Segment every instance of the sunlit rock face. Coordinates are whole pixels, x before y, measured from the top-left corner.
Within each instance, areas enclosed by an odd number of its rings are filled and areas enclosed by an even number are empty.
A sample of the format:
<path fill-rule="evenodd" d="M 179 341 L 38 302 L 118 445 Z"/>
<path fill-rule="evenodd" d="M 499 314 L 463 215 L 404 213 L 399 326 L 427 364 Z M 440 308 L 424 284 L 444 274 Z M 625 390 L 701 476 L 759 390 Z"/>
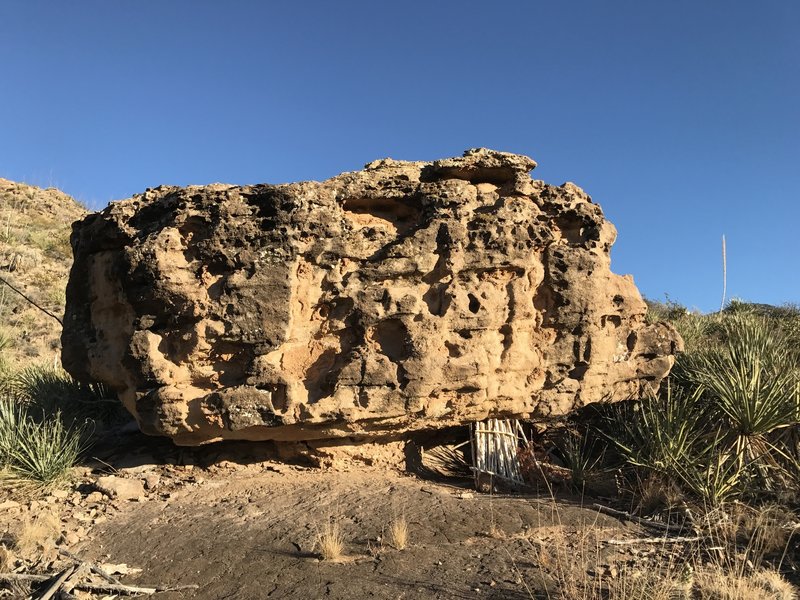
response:
<path fill-rule="evenodd" d="M 280 185 L 160 187 L 112 205 L 75 223 L 72 242 L 75 259 L 68 288 L 63 343 L 63 366 L 77 378 L 102 381 L 116 390 L 143 430 L 189 445 L 224 439 L 277 440 L 396 436 L 412 430 L 443 427 L 498 416 L 539 419 L 565 415 L 588 403 L 617 401 L 642 395 L 646 387 L 656 387 L 668 372 L 682 341 L 669 324 L 645 325 L 646 307 L 631 277 L 611 274 L 609 252 L 617 233 L 597 205 L 576 185 L 551 186 L 528 176 L 536 162 L 523 156 L 476 148 L 459 157 L 431 162 L 380 160 L 328 180 Z"/>

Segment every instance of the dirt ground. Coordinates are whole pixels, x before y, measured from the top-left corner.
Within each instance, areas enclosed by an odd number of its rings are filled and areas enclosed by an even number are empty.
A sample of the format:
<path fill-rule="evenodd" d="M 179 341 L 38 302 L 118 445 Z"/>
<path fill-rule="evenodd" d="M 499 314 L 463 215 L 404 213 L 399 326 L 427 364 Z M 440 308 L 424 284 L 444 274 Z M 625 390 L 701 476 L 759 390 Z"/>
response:
<path fill-rule="evenodd" d="M 525 585 L 537 587 L 537 565 L 532 562 L 536 537 L 545 542 L 553 527 L 581 528 L 589 522 L 610 538 L 626 535 L 621 523 L 579 507 L 561 504 L 555 520 L 550 500 L 483 496 L 460 489 L 376 470 L 357 472 L 286 472 L 243 473 L 189 485 L 167 498 L 129 504 L 111 520 L 93 529 L 91 540 L 76 552 L 99 561 L 123 562 L 142 569 L 141 582 L 200 585 L 193 598 L 246 598 L 529 598 Z M 341 524 L 345 542 L 345 557 L 338 562 L 321 561 L 316 554 L 315 539 L 328 517 Z M 395 515 L 405 515 L 409 526 L 409 547 L 399 552 L 387 543 L 388 527 Z M 163 593 L 155 598 L 181 598 L 179 593 Z"/>
<path fill-rule="evenodd" d="M 525 496 L 477 493 L 468 479 L 432 480 L 385 467 L 351 466 L 328 469 L 295 466 L 267 458 L 254 446 L 244 452 L 220 446 L 196 450 L 177 449 L 168 442 L 133 434 L 110 454 L 85 467 L 66 499 L 51 497 L 12 509 L 0 518 L 14 520 L 47 508 L 59 512 L 63 530 L 57 546 L 95 563 L 125 564 L 142 572 L 118 577 L 126 584 L 197 585 L 198 590 L 158 593 L 149 597 L 160 600 L 187 598 L 207 599 L 414 598 L 539 598 L 553 589 L 563 558 L 578 560 L 581 570 L 600 574 L 614 565 L 647 563 L 643 554 L 632 561 L 629 548 L 604 544 L 605 540 L 645 536 L 637 527 L 581 506 L 581 499 L 565 496 L 554 500 L 547 491 Z M 131 500 L 112 499 L 96 490 L 93 481 L 107 474 L 123 479 L 146 482 L 144 494 Z M 345 543 L 343 557 L 335 562 L 319 558 L 318 536 L 328 522 L 339 524 Z M 389 525 L 400 516 L 408 521 L 409 546 L 399 551 L 390 544 Z M 28 570 L 53 572 L 58 569 L 57 562 Z"/>
<path fill-rule="evenodd" d="M 71 551 L 86 559 L 141 568 L 140 574 L 123 578 L 125 584 L 198 585 L 198 591 L 161 593 L 150 597 L 159 599 L 354 598 L 528 598 L 551 587 L 557 568 L 547 550 L 549 542 L 574 553 L 587 546 L 582 536 L 592 534 L 592 557 L 580 557 L 584 568 L 599 570 L 625 559 L 616 548 L 598 541 L 642 535 L 637 528 L 580 506 L 580 499 L 565 497 L 554 501 L 548 492 L 524 496 L 476 493 L 468 480 L 435 481 L 381 467 L 355 467 L 324 470 L 300 467 L 240 454 L 232 461 L 210 452 L 181 450 L 151 441 L 151 449 L 110 458 L 92 472 L 112 472 L 123 478 L 151 478 L 151 490 L 135 501 L 114 501 Z M 338 561 L 320 560 L 317 540 L 326 522 L 339 524 L 345 541 L 344 556 Z M 389 544 L 390 523 L 401 516 L 408 521 L 409 547 L 399 551 Z"/>

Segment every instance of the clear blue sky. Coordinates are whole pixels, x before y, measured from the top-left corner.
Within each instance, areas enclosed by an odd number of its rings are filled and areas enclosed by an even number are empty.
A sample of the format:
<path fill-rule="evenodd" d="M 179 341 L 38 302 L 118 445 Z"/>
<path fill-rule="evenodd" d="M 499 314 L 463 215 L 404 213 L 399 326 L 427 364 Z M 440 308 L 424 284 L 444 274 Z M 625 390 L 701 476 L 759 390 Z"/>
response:
<path fill-rule="evenodd" d="M 380 157 L 425 160 L 460 154 L 467 147 L 484 146 L 531 155 L 541 164 L 533 175 L 554 184 L 574 180 L 599 202 L 621 233 L 612 254 L 615 273 L 631 273 L 645 296 L 670 298 L 705 311 L 718 309 L 721 293 L 720 236 L 728 236 L 728 295 L 768 303 L 800 302 L 800 164 L 800 3 L 795 0 L 652 0 L 406 1 L 402 2 L 93 1 L 0 0 L 0 176 L 40 185 L 55 185 L 95 208 L 159 184 L 246 183 L 323 179 Z"/>

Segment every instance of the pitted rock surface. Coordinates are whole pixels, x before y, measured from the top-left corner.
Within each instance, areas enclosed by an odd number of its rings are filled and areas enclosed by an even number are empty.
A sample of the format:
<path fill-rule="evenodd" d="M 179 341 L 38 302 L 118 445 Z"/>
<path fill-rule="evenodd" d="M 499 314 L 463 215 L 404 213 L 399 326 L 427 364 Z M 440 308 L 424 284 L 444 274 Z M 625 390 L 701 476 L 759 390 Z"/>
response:
<path fill-rule="evenodd" d="M 280 440 L 397 436 L 407 431 L 460 424 L 493 416 L 541 419 L 562 416 L 588 403 L 617 401 L 642 395 L 666 376 L 682 343 L 671 325 L 645 323 L 645 305 L 630 276 L 611 274 L 609 252 L 617 231 L 587 194 L 571 183 L 556 188 L 528 176 L 537 163 L 527 157 L 478 148 L 460 157 L 426 163 L 384 159 L 328 180 L 279 185 L 160 187 L 114 204 L 75 223 L 72 242 L 75 259 L 68 287 L 63 343 L 63 365 L 74 377 L 101 381 L 113 387 L 146 433 L 170 436 L 179 444 L 197 444 L 221 439 Z"/>

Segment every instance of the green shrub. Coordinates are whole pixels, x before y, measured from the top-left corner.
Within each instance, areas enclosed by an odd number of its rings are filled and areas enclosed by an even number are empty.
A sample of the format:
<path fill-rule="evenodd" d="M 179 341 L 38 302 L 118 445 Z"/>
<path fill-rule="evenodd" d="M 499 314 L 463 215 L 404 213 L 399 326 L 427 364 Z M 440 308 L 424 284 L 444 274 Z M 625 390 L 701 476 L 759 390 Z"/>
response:
<path fill-rule="evenodd" d="M 11 339 L 8 335 L 4 330 L 0 329 L 0 354 L 6 349 L 11 346 Z"/>
<path fill-rule="evenodd" d="M 713 420 L 722 424 L 724 433 L 719 442 L 727 451 L 739 470 L 750 479 L 754 490 L 775 491 L 785 484 L 785 472 L 775 446 L 776 432 L 795 426 L 800 418 L 800 383 L 797 349 L 789 341 L 785 332 L 773 325 L 772 319 L 749 313 L 739 314 L 735 313 L 721 320 L 719 327 L 724 341 L 716 350 L 687 355 L 682 358 L 679 370 L 682 379 L 694 382 L 714 411 Z"/>
<path fill-rule="evenodd" d="M 24 369 L 13 376 L 11 386 L 18 399 L 30 407 L 30 414 L 35 418 L 44 417 L 58 413 L 65 422 L 81 422 L 88 419 L 98 422 L 110 422 L 120 417 L 122 408 L 114 393 L 102 384 L 78 382 L 62 369 L 46 365 L 36 365 Z"/>
<path fill-rule="evenodd" d="M 65 424 L 59 412 L 39 420 L 32 418 L 25 407 L 8 398 L 3 398 L 0 402 L 0 463 L 6 478 L 39 488 L 49 488 L 63 482 L 69 475 L 69 471 L 76 463 L 80 455 L 88 446 L 88 425 L 78 426 Z"/>
<path fill-rule="evenodd" d="M 685 337 L 687 351 L 678 357 L 672 373 L 657 398 L 598 408 L 597 431 L 622 464 L 632 468 L 637 482 L 655 478 L 713 505 L 738 497 L 758 503 L 800 490 L 800 350 L 793 327 L 800 319 L 797 309 L 731 304 L 724 312 L 709 316 L 697 315 L 670 308 L 673 323 Z"/>
<path fill-rule="evenodd" d="M 11 453 L 16 446 L 22 423 L 26 416 L 23 408 L 11 398 L 0 396 L 0 469 L 5 469 L 11 464 Z"/>

